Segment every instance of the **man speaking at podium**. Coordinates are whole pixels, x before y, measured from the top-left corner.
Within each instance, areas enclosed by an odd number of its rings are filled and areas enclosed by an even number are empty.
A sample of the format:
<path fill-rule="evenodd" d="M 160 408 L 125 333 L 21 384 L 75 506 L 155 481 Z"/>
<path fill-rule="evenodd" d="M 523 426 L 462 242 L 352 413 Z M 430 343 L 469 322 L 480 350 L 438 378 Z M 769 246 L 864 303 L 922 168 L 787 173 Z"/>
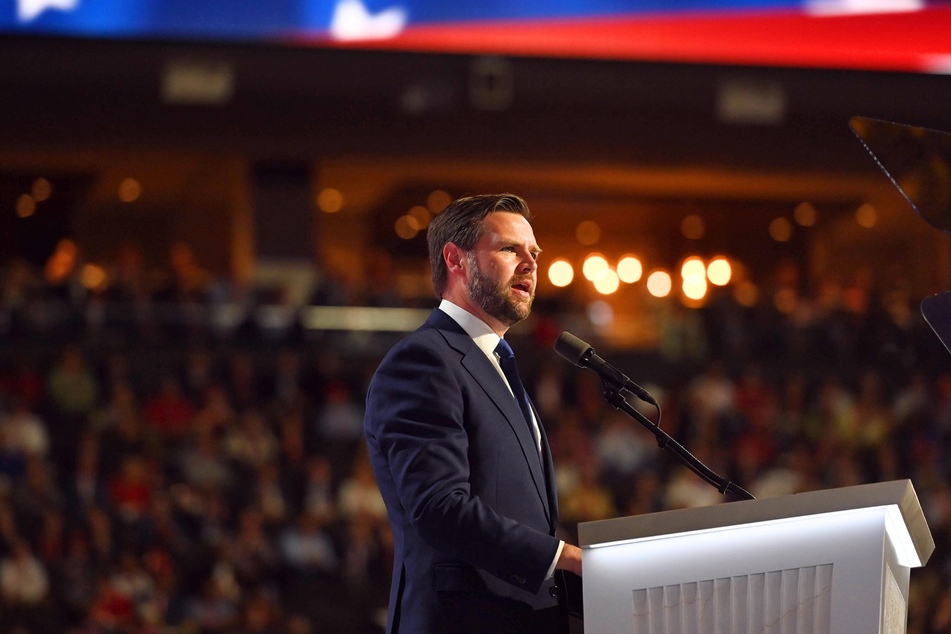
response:
<path fill-rule="evenodd" d="M 531 214 L 525 202 L 515 195 L 505 194 L 467 197 L 454 201 L 432 221 L 427 234 L 434 289 L 441 302 L 422 327 L 395 346 L 386 356 L 373 377 L 368 391 L 365 430 L 373 469 L 386 504 L 395 542 L 394 567 L 389 604 L 387 633 L 554 633 L 564 628 L 557 602 L 554 578 L 555 569 L 581 573 L 581 550 L 554 537 L 559 516 L 552 461 L 544 429 L 517 376 L 513 352 L 503 338 L 508 328 L 529 316 L 536 288 L 538 247 L 529 220 Z"/>

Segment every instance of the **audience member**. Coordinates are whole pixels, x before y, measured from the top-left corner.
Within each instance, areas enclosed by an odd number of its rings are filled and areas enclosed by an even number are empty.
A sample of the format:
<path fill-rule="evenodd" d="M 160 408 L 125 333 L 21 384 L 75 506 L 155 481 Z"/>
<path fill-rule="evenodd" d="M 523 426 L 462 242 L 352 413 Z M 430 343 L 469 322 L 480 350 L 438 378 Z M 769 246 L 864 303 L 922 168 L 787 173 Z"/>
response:
<path fill-rule="evenodd" d="M 133 329 L 109 320 L 83 331 L 82 312 L 32 310 L 38 301 L 78 301 L 70 274 L 60 279 L 59 300 L 23 262 L 0 271 L 0 628 L 30 631 L 381 632 L 393 543 L 378 492 L 361 451 L 364 376 L 391 340 L 383 333 L 294 341 L 208 327 L 200 339 L 161 327 L 175 313 L 140 311 L 152 315 Z M 663 426 L 712 468 L 762 498 L 896 478 L 912 478 L 938 547 L 927 567 L 913 572 L 908 632 L 945 632 L 951 623 L 951 464 L 942 449 L 951 441 L 951 361 L 922 320 L 893 307 L 876 307 L 876 294 L 855 283 L 845 293 L 832 284 L 814 298 L 799 296 L 790 315 L 771 308 L 741 309 L 720 293 L 702 321 L 677 309 L 664 349 L 648 357 L 664 398 Z M 575 531 L 574 522 L 722 502 L 722 495 L 662 451 L 651 436 L 605 403 L 595 373 L 584 373 L 525 349 L 528 387 L 545 415 L 562 493 L 563 532 Z M 182 246 L 176 252 L 176 276 L 165 290 L 173 311 L 191 302 L 178 321 L 194 324 L 208 276 Z M 129 261 L 117 292 L 101 294 L 107 313 L 120 305 L 144 307 L 162 297 L 149 288 L 140 262 Z M 907 364 L 883 364 L 872 352 L 896 346 Z M 381 285 L 370 289 L 377 304 L 400 303 Z M 72 320 L 57 336 L 48 336 L 57 315 Z"/>

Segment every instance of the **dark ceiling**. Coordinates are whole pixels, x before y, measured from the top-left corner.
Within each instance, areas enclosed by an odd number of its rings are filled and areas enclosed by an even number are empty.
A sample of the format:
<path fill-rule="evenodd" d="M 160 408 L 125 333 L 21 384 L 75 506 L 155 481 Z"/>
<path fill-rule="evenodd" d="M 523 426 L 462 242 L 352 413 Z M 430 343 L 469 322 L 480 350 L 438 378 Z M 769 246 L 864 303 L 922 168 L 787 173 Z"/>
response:
<path fill-rule="evenodd" d="M 866 170 L 871 167 L 846 126 L 849 116 L 860 115 L 951 130 L 951 80 L 943 76 L 844 71 L 724 67 L 555 59 L 509 58 L 498 62 L 487 78 L 480 58 L 466 56 L 168 43 L 129 43 L 6 37 L 0 40 L 0 112 L 3 118 L 0 137 L 5 149 L 110 148 L 142 147 L 243 152 L 251 156 L 313 157 L 352 153 L 391 155 L 413 152 L 460 156 L 562 159 L 632 163 L 713 165 L 785 170 Z M 233 78 L 234 92 L 224 105 L 171 105 L 161 100 L 162 75 L 176 62 L 226 68 Z M 726 91 L 739 89 L 780 100 L 780 113 L 767 124 L 726 123 L 717 112 Z M 499 89 L 512 90 L 494 105 L 474 97 L 472 92 Z"/>
<path fill-rule="evenodd" d="M 742 209 L 755 219 L 767 209 L 783 213 L 805 199 L 845 212 L 891 186 L 847 126 L 850 116 L 859 115 L 951 131 L 951 78 L 932 75 L 752 67 L 733 67 L 537 58 L 490 58 L 469 56 L 155 42 L 126 42 L 0 37 L 0 172 L 20 179 L 46 164 L 65 174 L 94 178 L 87 208 L 115 205 L 115 185 L 133 163 L 156 183 L 143 182 L 153 209 L 176 210 L 169 236 L 185 225 L 198 239 L 206 240 L 210 222 L 197 220 L 191 211 L 233 206 L 246 166 L 263 164 L 314 165 L 326 185 L 342 188 L 355 210 L 391 227 L 387 214 L 400 213 L 407 190 L 443 187 L 455 194 L 499 188 L 521 192 L 557 221 L 555 230 L 570 235 L 581 216 L 632 223 L 634 209 L 662 208 L 667 211 L 641 214 L 641 229 L 657 219 L 666 233 L 679 226 L 682 205 L 699 205 L 712 213 L 728 207 L 734 227 L 747 230 L 757 222 L 739 220 Z M 168 101 L 162 90 L 171 68 L 202 70 L 227 76 L 227 95 L 216 105 Z M 324 223 L 330 232 L 352 230 L 342 220 Z M 90 235 L 97 235 L 95 214 L 86 216 Z M 626 235 L 620 224 L 611 235 Z"/>

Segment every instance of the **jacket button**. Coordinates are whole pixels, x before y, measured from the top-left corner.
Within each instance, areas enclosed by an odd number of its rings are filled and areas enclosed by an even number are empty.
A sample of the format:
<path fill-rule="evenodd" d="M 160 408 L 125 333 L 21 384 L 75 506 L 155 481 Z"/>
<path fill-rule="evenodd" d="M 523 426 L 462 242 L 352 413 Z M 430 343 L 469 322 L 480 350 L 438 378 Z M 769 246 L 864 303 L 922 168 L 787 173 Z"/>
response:
<path fill-rule="evenodd" d="M 558 587 L 553 585 L 549 589 L 549 593 L 551 597 L 556 598 L 557 598 L 558 594 Z"/>

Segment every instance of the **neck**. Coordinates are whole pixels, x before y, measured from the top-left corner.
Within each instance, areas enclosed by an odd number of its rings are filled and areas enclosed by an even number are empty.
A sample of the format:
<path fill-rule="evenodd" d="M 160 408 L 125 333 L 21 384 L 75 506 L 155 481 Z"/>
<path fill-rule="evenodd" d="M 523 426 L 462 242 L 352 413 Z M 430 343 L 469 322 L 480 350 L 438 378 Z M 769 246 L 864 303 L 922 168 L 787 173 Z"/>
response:
<path fill-rule="evenodd" d="M 452 293 L 448 291 L 443 294 L 442 298 L 465 310 L 479 319 L 489 326 L 499 337 L 504 337 L 509 327 L 490 315 L 480 306 L 472 301 L 468 294 Z"/>

